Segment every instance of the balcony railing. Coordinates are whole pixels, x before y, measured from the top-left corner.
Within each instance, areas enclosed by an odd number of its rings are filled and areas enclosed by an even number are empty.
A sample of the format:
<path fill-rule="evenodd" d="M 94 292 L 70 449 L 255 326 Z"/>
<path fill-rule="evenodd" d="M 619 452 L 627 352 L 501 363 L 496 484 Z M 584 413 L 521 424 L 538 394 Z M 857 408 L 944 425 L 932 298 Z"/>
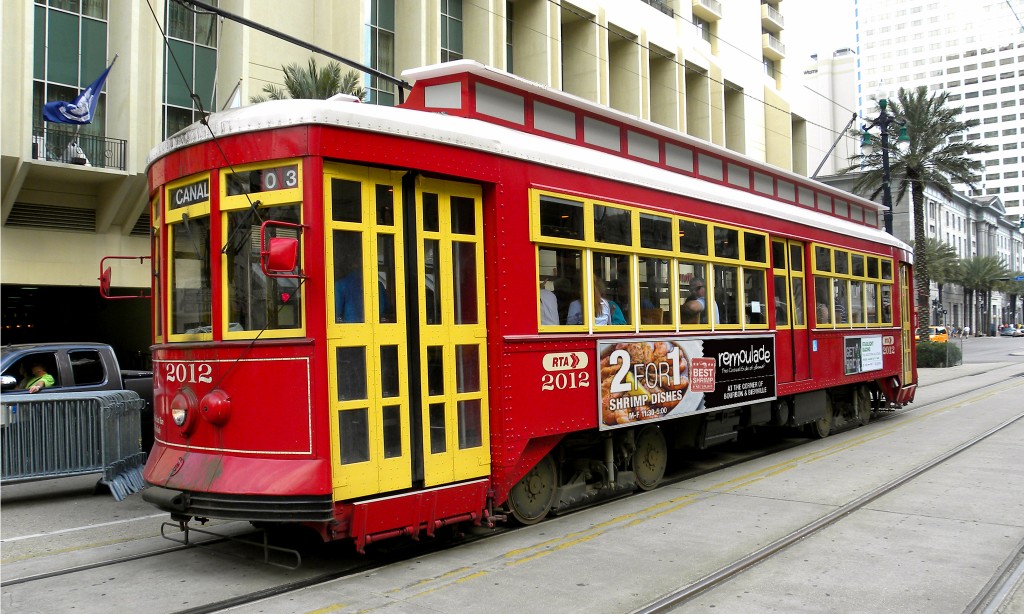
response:
<path fill-rule="evenodd" d="M 660 11 L 665 14 L 671 17 L 674 17 L 674 11 L 670 6 L 668 1 L 664 0 L 643 0 L 644 2 Z"/>
<path fill-rule="evenodd" d="M 784 19 L 779 10 L 768 4 L 762 4 L 761 7 L 762 12 L 761 19 L 762 27 L 773 31 L 777 32 L 784 28 Z"/>
<path fill-rule="evenodd" d="M 718 20 L 722 18 L 722 4 L 717 0 L 692 0 L 692 8 L 693 14 L 710 21 Z"/>
<path fill-rule="evenodd" d="M 126 154 L 127 140 L 75 133 L 74 127 L 64 127 L 56 128 L 48 125 L 34 127 L 32 137 L 32 157 L 36 159 L 119 170 L 126 170 Z"/>

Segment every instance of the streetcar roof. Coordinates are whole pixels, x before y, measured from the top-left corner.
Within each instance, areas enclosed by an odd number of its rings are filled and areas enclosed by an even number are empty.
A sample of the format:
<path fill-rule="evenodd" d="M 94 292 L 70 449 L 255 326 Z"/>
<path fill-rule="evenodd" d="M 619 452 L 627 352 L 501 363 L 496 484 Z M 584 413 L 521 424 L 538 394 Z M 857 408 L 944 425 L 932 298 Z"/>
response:
<path fill-rule="evenodd" d="M 300 99 L 271 101 L 210 114 L 207 126 L 197 122 L 180 131 L 155 147 L 148 156 L 147 167 L 172 152 L 219 137 L 300 125 L 334 126 L 377 133 L 393 134 L 412 139 L 446 144 L 633 184 L 747 211 L 756 211 L 765 215 L 840 234 L 885 244 L 909 251 L 909 245 L 879 229 L 818 212 L 811 208 L 781 201 L 608 153 L 475 119 L 410 109 L 345 101 Z M 852 203 L 878 205 L 851 194 L 847 196 Z M 775 174 L 783 173 L 782 169 L 772 169 Z M 430 113 L 429 121 L 425 121 L 424 113 Z"/>

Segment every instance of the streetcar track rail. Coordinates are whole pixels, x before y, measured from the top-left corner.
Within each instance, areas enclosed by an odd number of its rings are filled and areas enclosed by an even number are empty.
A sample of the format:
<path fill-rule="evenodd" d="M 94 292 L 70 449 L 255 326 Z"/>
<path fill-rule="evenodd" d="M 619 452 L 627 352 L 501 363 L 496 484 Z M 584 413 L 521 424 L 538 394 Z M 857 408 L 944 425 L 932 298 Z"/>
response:
<path fill-rule="evenodd" d="M 206 547 L 226 541 L 226 538 L 220 538 L 184 545 L 167 547 L 152 551 L 123 556 L 103 561 L 78 565 L 61 569 L 0 581 L 0 588 L 33 582 L 101 568 L 163 555 L 199 547 Z"/>
<path fill-rule="evenodd" d="M 708 591 L 724 584 L 733 578 L 782 552 L 801 540 L 837 523 L 846 517 L 952 458 L 1024 418 L 1024 414 L 1019 414 L 892 480 L 839 507 L 820 518 L 687 586 L 667 594 L 633 611 L 633 614 L 653 614 L 667 612 Z"/>

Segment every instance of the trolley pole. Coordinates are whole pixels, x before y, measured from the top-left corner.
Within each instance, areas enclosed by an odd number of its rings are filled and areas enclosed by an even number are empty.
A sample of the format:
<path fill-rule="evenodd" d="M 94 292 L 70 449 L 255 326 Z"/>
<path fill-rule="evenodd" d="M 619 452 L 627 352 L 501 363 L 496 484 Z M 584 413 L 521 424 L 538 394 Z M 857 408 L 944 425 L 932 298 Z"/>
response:
<path fill-rule="evenodd" d="M 887 234 L 893 235 L 893 208 L 890 184 L 889 141 L 889 130 L 891 125 L 896 124 L 900 127 L 898 141 L 904 142 L 909 140 L 906 132 L 905 123 L 887 112 L 888 101 L 884 98 L 878 98 L 880 113 L 870 124 L 863 127 L 864 132 L 862 144 L 871 147 L 871 136 L 869 130 L 876 127 L 880 129 L 881 156 L 883 177 L 882 185 L 883 195 L 883 212 L 884 228 Z"/>

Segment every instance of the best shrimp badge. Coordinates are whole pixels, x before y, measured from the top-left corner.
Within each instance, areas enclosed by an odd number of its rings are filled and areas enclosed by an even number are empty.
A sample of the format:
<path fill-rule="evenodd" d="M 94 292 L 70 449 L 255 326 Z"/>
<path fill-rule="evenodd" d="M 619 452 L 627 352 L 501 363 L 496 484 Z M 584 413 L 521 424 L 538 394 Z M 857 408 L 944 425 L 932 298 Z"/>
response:
<path fill-rule="evenodd" d="M 645 421 L 666 419 L 775 398 L 774 345 L 772 338 L 731 338 L 642 341 L 598 341 L 598 366 L 600 417 L 601 429 L 608 429 Z"/>

